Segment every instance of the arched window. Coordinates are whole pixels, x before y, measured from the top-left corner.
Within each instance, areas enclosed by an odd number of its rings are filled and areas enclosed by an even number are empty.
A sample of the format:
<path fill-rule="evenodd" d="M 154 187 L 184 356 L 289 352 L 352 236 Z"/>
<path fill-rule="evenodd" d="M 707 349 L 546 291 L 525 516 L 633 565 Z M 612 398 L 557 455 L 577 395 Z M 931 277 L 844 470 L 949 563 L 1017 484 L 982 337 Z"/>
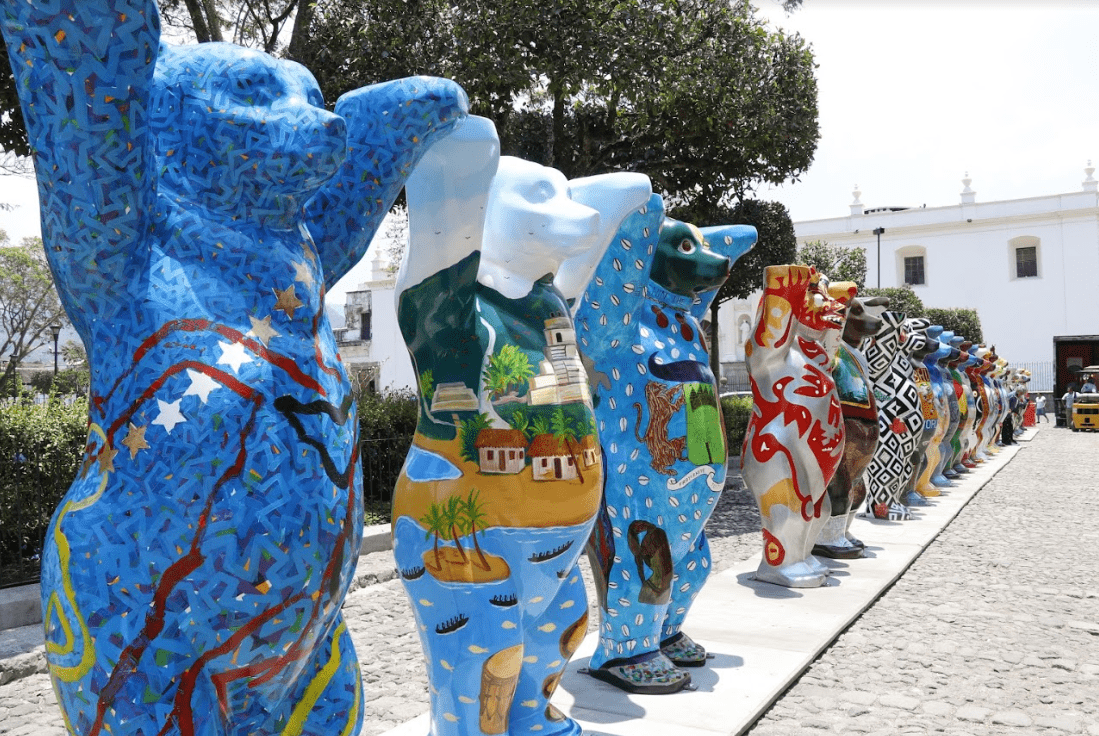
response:
<path fill-rule="evenodd" d="M 926 247 L 917 245 L 900 247 L 895 253 L 896 260 L 897 276 L 896 282 L 898 286 L 902 285 L 921 286 L 928 285 L 928 275 Z"/>
<path fill-rule="evenodd" d="M 1018 236 L 1008 241 L 1010 280 L 1033 278 L 1040 278 L 1042 274 L 1041 265 L 1041 246 L 1040 239 L 1034 236 Z"/>

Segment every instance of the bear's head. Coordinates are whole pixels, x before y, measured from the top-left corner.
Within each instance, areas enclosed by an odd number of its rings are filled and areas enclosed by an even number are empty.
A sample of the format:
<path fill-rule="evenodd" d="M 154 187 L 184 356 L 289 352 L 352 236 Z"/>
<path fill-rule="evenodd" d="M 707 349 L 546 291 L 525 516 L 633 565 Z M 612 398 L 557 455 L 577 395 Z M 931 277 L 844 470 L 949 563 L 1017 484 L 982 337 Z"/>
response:
<path fill-rule="evenodd" d="M 325 109 L 318 84 L 302 65 L 228 44 L 213 44 L 184 47 L 162 46 L 156 64 L 149 113 L 151 127 L 156 136 L 161 180 L 167 187 L 189 199 L 197 200 L 212 211 L 235 213 L 245 208 L 265 212 L 296 210 L 337 170 L 346 154 L 346 127 L 343 119 Z"/>
<path fill-rule="evenodd" d="M 693 225 L 668 218 L 664 221 L 653 259 L 651 278 L 655 283 L 670 292 L 683 296 L 690 296 L 715 289 L 721 286 L 729 275 L 732 259 L 715 252 L 701 231 Z"/>
<path fill-rule="evenodd" d="M 512 299 L 527 295 L 534 281 L 556 274 L 565 262 L 576 259 L 597 262 L 622 218 L 648 198 L 650 189 L 647 177 L 631 174 L 619 174 L 569 181 L 560 171 L 518 158 L 502 156 L 488 196 L 478 280 Z M 568 296 L 576 296 L 593 269 L 586 266 L 574 268 L 577 283 L 567 286 Z M 577 182 L 577 199 L 573 198 L 572 182 Z"/>

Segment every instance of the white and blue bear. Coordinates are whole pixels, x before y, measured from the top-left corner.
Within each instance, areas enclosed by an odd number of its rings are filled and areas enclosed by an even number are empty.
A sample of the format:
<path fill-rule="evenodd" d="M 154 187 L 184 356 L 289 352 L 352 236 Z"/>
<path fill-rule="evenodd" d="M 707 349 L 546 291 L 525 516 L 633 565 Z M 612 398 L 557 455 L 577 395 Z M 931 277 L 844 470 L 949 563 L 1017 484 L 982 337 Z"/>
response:
<path fill-rule="evenodd" d="M 709 573 L 710 557 L 703 529 L 724 486 L 726 445 L 715 379 L 700 322 L 736 260 L 754 246 L 757 231 L 749 225 L 703 228 L 665 218 L 662 199 L 655 194 L 645 207 L 623 222 L 574 313 L 581 348 L 595 377 L 595 412 L 607 471 L 602 506 L 588 549 L 603 611 L 599 643 L 588 670 L 593 676 L 633 693 L 674 693 L 690 683 L 690 675 L 680 667 L 701 666 L 707 653 L 681 631 L 684 618 Z"/>

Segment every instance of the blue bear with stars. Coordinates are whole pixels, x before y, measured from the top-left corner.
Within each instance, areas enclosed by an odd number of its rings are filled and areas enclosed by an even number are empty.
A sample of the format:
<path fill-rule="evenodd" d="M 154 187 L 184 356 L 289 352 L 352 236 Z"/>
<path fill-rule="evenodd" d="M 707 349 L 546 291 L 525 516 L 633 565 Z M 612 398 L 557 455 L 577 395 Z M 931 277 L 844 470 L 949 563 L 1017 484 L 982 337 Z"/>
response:
<path fill-rule="evenodd" d="M 401 80 L 351 92 L 326 112 L 315 79 L 301 66 L 223 43 L 181 48 L 161 46 L 157 8 L 149 1 L 6 0 L 2 23 L 34 154 L 42 206 L 44 244 L 63 303 L 87 350 L 92 376 L 89 434 L 82 468 L 52 521 L 41 567 L 47 658 L 67 727 L 73 734 L 354 734 L 361 727 L 361 687 L 355 655 L 340 610 L 359 551 L 362 526 L 357 426 L 348 383 L 324 309 L 324 292 L 362 257 L 382 218 L 424 150 L 467 114 L 466 96 L 454 83 L 426 78 Z"/>

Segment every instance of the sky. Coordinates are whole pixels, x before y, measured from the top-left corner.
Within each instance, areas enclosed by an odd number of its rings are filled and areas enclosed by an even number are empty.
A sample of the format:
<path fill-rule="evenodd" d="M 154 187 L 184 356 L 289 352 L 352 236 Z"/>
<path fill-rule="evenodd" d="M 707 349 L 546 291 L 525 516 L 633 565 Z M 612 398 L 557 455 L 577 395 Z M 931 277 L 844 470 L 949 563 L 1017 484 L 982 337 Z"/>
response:
<path fill-rule="evenodd" d="M 1099 72 L 1094 45 L 1099 22 L 1099 3 L 1088 0 L 925 0 L 805 0 L 801 9 L 788 15 L 775 0 L 756 0 L 761 14 L 780 27 L 799 33 L 811 44 L 818 68 L 820 139 L 812 167 L 795 183 L 757 189 L 757 197 L 786 203 L 794 221 L 847 216 L 856 184 L 865 206 L 944 206 L 958 203 L 964 175 L 969 173 L 978 201 L 1024 198 L 1079 190 L 1089 158 L 1099 164 Z M 31 180 L 0 176 L 0 201 L 15 205 L 14 211 L 0 213 L 0 226 L 15 240 L 38 233 L 35 187 Z M 343 303 L 345 293 L 367 278 L 364 262 L 329 292 L 329 305 Z"/>

